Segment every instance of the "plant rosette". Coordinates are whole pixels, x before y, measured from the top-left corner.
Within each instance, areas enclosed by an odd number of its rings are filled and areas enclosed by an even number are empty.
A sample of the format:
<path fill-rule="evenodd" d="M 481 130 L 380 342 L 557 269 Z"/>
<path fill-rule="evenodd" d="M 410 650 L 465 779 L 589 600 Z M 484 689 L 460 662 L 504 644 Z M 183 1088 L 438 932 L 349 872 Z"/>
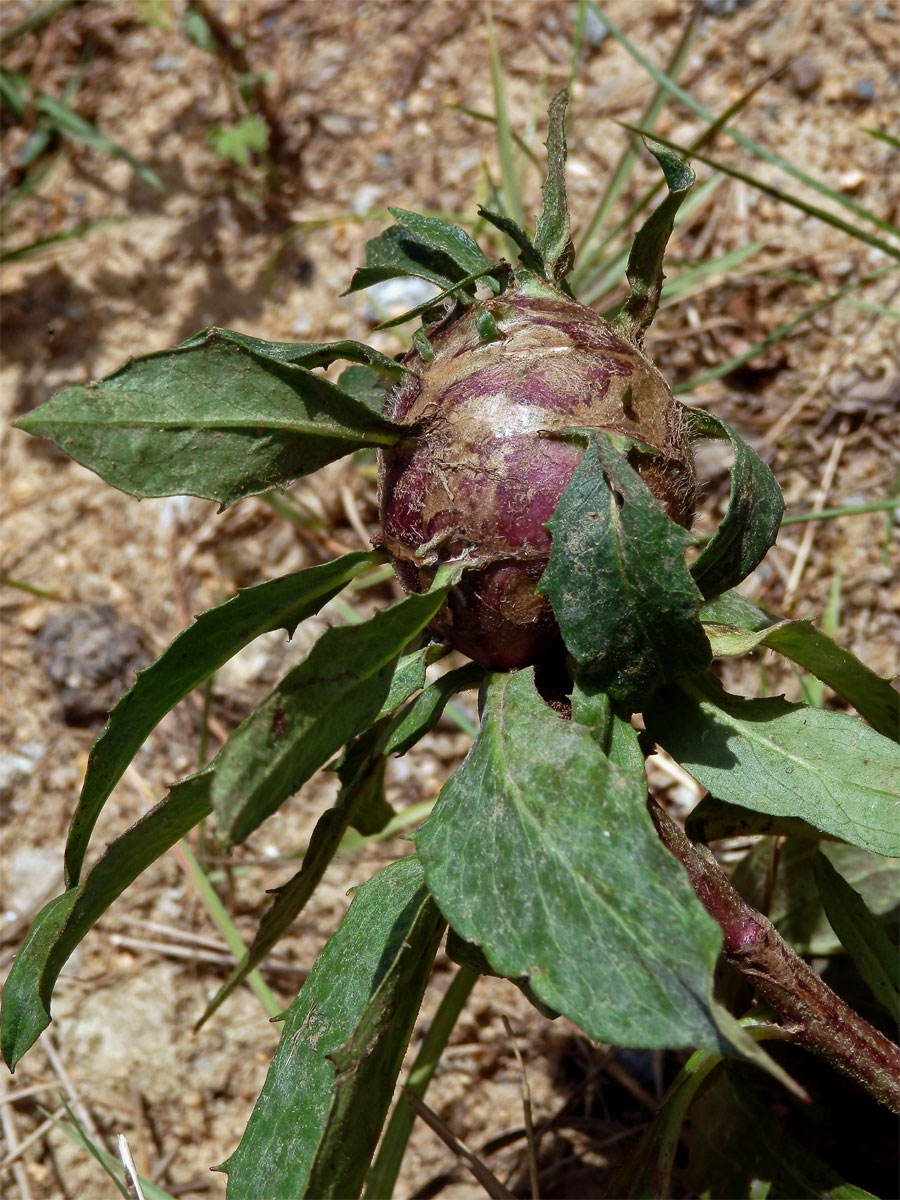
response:
<path fill-rule="evenodd" d="M 37 916 L 7 979 L 2 1014 L 2 1053 L 12 1067 L 48 1026 L 53 985 L 69 956 L 105 910 L 144 869 L 211 814 L 223 849 L 240 844 L 325 764 L 337 765 L 340 794 L 318 823 L 300 870 L 277 891 L 251 946 L 206 1010 L 204 1021 L 251 972 L 301 912 L 349 827 L 371 835 L 392 819 L 383 784 L 387 756 L 405 753 L 434 727 L 454 693 L 480 688 L 480 730 L 414 840 L 415 852 L 364 883 L 288 1012 L 267 1081 L 239 1147 L 226 1162 L 229 1197 L 390 1195 L 409 1129 L 402 1098 L 373 1160 L 440 938 L 461 969 L 426 1043 L 435 1062 L 477 974 L 507 976 L 547 1015 L 565 1014 L 593 1039 L 623 1046 L 696 1050 L 642 1141 L 620 1195 L 666 1188 L 681 1123 L 701 1078 L 724 1059 L 748 1059 L 798 1095 L 803 1090 L 760 1045 L 773 1038 L 799 1043 L 896 1111 L 900 1105 L 900 1058 L 889 1040 L 826 987 L 766 917 L 748 905 L 702 843 L 740 829 L 814 838 L 868 857 L 900 855 L 897 692 L 806 621 L 780 621 L 732 591 L 762 560 L 778 533 L 784 504 L 770 469 L 723 420 L 679 403 L 641 345 L 661 297 L 663 252 L 694 173 L 670 148 L 646 142 L 664 173 L 668 194 L 635 236 L 628 263 L 629 294 L 611 321 L 576 301 L 567 279 L 574 259 L 565 191 L 565 92 L 551 101 L 543 205 L 533 238 L 505 215 L 481 210 L 520 250 L 517 264 L 492 260 L 460 226 L 394 208 L 395 224 L 370 242 L 349 290 L 414 274 L 438 286 L 439 295 L 389 324 L 423 318 L 400 363 L 359 342 L 288 345 L 209 328 L 172 350 L 135 359 L 97 384 L 67 387 L 19 422 L 135 497 L 191 493 L 226 505 L 292 481 L 362 447 L 378 450 L 381 531 L 376 548 L 245 589 L 182 632 L 116 705 L 92 751 L 66 847 L 66 890 Z M 199 772 L 183 780 L 82 872 L 97 817 L 138 749 L 166 713 L 257 635 L 283 627 L 289 634 L 357 578 L 389 561 L 408 595 L 362 623 L 329 629 Z M 714 656 L 771 647 L 819 677 L 861 715 L 728 695 L 709 670 Z M 897 998 L 880 916 L 851 887 L 825 849 L 815 875 L 835 933 L 881 1004 Z M 727 439 L 733 451 L 729 506 L 702 550 L 689 532 L 698 500 L 692 449 L 700 438 Z M 644 748 L 661 745 L 710 792 L 682 832 L 647 795 Z M 722 956 L 750 981 L 756 1000 L 732 1011 L 714 993 L 713 975 Z M 472 660 L 427 683 L 425 667 L 449 646 Z M 319 370 L 339 360 L 351 363 L 334 384 Z"/>

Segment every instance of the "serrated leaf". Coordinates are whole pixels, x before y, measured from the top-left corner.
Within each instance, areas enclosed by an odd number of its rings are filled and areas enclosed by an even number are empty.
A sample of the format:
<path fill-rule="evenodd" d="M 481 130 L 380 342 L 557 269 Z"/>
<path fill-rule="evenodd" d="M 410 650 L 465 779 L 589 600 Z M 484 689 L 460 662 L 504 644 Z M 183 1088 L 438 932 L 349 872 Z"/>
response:
<path fill-rule="evenodd" d="M 706 603 L 700 611 L 706 630 L 719 647 L 715 653 L 744 652 L 727 648 L 742 645 L 761 644 L 783 655 L 814 675 L 850 704 L 883 736 L 900 742 L 900 695 L 892 686 L 890 680 L 880 677 L 852 654 L 807 620 L 781 621 L 738 593 L 728 592 Z"/>
<path fill-rule="evenodd" d="M 631 1046 L 679 1046 L 692 1044 L 720 1050 L 722 1042 L 711 1008 L 712 970 L 722 941 L 719 929 L 693 894 L 685 872 L 659 842 L 645 808 L 646 787 L 641 774 L 620 770 L 603 755 L 588 728 L 561 719 L 537 694 L 532 670 L 489 677 L 481 729 L 464 763 L 445 785 L 434 810 L 415 839 L 430 890 L 458 936 L 481 946 L 494 970 L 508 978 L 526 977 L 539 1000 L 569 1017 L 592 1038 Z"/>
<path fill-rule="evenodd" d="M 526 268 L 543 276 L 545 272 L 545 266 L 542 258 L 537 254 L 534 244 L 526 231 L 511 218 L 479 205 L 477 214 L 511 238 L 520 251 L 522 264 Z"/>
<path fill-rule="evenodd" d="M 393 444 L 399 435 L 395 426 L 312 370 L 253 350 L 239 340 L 212 332 L 201 342 L 135 359 L 97 384 L 68 386 L 16 423 L 21 430 L 53 440 L 64 452 L 122 490 L 139 497 L 186 494 L 214 500 L 226 507 L 242 498 L 287 483 L 361 447 Z"/>
<path fill-rule="evenodd" d="M 447 587 L 438 587 L 423 595 L 412 595 L 360 624 L 327 630 L 305 658 L 234 732 L 214 760 L 212 798 L 218 821 L 218 838 L 226 848 L 243 840 L 349 740 L 375 722 L 389 691 L 396 665 L 407 643 L 434 618 L 446 598 Z"/>
<path fill-rule="evenodd" d="M 4 1059 L 12 1068 L 50 1023 L 50 1002 L 56 979 L 72 952 L 108 907 L 138 875 L 210 813 L 209 774 L 203 773 L 177 784 L 164 799 L 110 845 L 80 885 L 51 901 L 39 914 L 18 953 L 4 989 L 0 1033 Z"/>
<path fill-rule="evenodd" d="M 585 453 L 547 526 L 552 536 L 551 555 L 537 590 L 548 595 L 567 647 L 575 659 L 581 676 L 622 704 L 634 708 L 667 679 L 704 667 L 710 660 L 709 645 L 698 619 L 700 596 L 683 559 L 691 535 L 670 520 L 662 506 L 623 457 L 603 438 L 591 433 Z"/>
<path fill-rule="evenodd" d="M 662 168 L 669 193 L 643 225 L 634 238 L 626 270 L 630 293 L 620 313 L 613 322 L 619 331 L 639 345 L 657 310 L 664 280 L 663 267 L 664 253 L 674 225 L 675 216 L 695 180 L 693 170 L 671 150 L 648 137 L 644 137 L 644 144 Z"/>
<path fill-rule="evenodd" d="M 704 597 L 716 595 L 734 587 L 755 569 L 775 542 L 784 512 L 783 497 L 770 468 L 725 422 L 702 410 L 685 410 L 695 437 L 727 438 L 731 442 L 734 458 L 731 470 L 731 489 L 727 511 L 715 534 L 691 567 L 691 571 Z"/>
<path fill-rule="evenodd" d="M 255 1200 L 263 1196 L 351 1197 L 359 1193 L 388 1108 L 443 925 L 423 883 L 421 866 L 409 857 L 387 867 L 359 889 L 337 932 L 328 940 L 300 994 L 286 1014 L 281 1039 L 264 1086 L 238 1149 L 221 1168 L 228 1172 L 228 1200 Z"/>
<path fill-rule="evenodd" d="M 137 674 L 136 682 L 117 703 L 90 754 L 80 798 L 71 823 L 66 848 L 66 881 L 69 888 L 77 884 L 92 830 L 106 800 L 147 737 L 169 711 L 242 648 L 262 634 L 283 627 L 290 638 L 299 623 L 316 612 L 362 571 L 382 561 L 378 553 L 355 553 L 326 564 L 310 568 L 242 590 L 231 600 L 198 616 L 194 624 L 180 634 L 151 665 Z"/>
<path fill-rule="evenodd" d="M 778 816 L 798 817 L 824 832 L 881 855 L 900 856 L 900 763 L 895 746 L 860 720 L 849 715 L 786 702 L 783 698 L 746 699 L 728 694 L 713 677 L 697 675 L 655 698 L 644 714 L 649 734 L 706 788 L 721 800 Z"/>
<path fill-rule="evenodd" d="M 435 284 L 444 292 L 458 292 L 469 298 L 474 296 L 472 282 L 462 282 L 472 275 L 481 276 L 495 269 L 497 265 L 485 255 L 471 237 L 459 227 L 448 222 L 392 207 L 390 211 L 398 223 L 366 243 L 366 266 L 357 269 L 347 291 L 351 293 L 388 279 L 410 275 L 426 279 Z"/>
<path fill-rule="evenodd" d="M 334 362 L 342 360 L 367 366 L 391 380 L 400 380 L 407 370 L 398 362 L 367 345 L 353 340 L 343 340 L 326 343 L 289 343 L 273 342 L 218 327 L 206 327 L 181 344 L 178 349 L 202 346 L 212 337 L 234 343 L 276 362 L 286 363 L 311 369 L 331 366 Z"/>
<path fill-rule="evenodd" d="M 895 1020 L 900 1016 L 900 957 L 896 946 L 891 943 L 883 925 L 870 910 L 860 894 L 856 892 L 823 854 L 817 852 L 813 858 L 813 870 L 816 883 L 829 923 L 873 995 Z"/>
<path fill-rule="evenodd" d="M 567 154 L 565 134 L 566 113 L 568 105 L 568 91 L 565 87 L 552 98 L 548 113 L 549 125 L 547 143 L 547 175 L 542 189 L 543 203 L 536 229 L 534 248 L 542 260 L 549 278 L 555 282 L 564 278 L 574 263 L 574 254 L 566 190 L 565 167 Z"/>
<path fill-rule="evenodd" d="M 386 755 L 401 756 L 436 726 L 449 699 L 459 691 L 478 686 L 484 677 L 484 669 L 474 663 L 470 663 L 440 677 L 409 704 L 397 717 L 390 732 L 384 751 Z"/>

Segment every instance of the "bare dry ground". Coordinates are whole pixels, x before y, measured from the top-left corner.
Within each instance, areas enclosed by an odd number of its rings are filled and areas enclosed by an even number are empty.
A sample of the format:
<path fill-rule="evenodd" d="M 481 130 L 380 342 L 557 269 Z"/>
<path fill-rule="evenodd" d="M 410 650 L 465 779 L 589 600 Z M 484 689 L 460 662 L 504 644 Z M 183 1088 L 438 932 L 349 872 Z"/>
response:
<path fill-rule="evenodd" d="M 16 247 L 104 217 L 117 223 L 3 267 L 2 565 L 2 592 L 3 735 L 0 755 L 4 968 L 38 907 L 62 887 L 62 846 L 90 745 L 135 666 L 157 654 L 191 617 L 246 585 L 366 544 L 375 522 L 373 479 L 342 462 L 292 490 L 328 526 L 327 536 L 289 523 L 258 499 L 221 514 L 197 499 L 134 502 L 8 424 L 65 382 L 101 377 L 131 355 L 166 347 L 213 323 L 275 340 L 323 341 L 352 336 L 394 354 L 404 346 L 395 332 L 373 333 L 378 317 L 364 295 L 338 299 L 389 205 L 470 214 L 498 172 L 493 128 L 454 107 L 493 111 L 483 11 L 477 0 L 259 0 L 210 6 L 222 29 L 243 39 L 231 56 L 204 51 L 185 37 L 183 0 L 78 4 L 11 47 L 4 60 L 54 96 L 82 65 L 76 108 L 162 177 L 162 192 L 141 183 L 124 161 L 71 145 L 36 191 L 8 212 L 4 244 Z M 129 889 L 71 960 L 57 988 L 51 1029 L 4 1086 L 4 1189 L 37 1199 L 109 1196 L 109 1182 L 81 1149 L 43 1121 L 42 1109 L 58 1112 L 60 1088 L 107 1146 L 124 1131 L 142 1172 L 174 1195 L 224 1194 L 224 1177 L 208 1171 L 237 1145 L 278 1037 L 250 990 L 240 990 L 196 1037 L 190 1027 L 227 972 L 230 958 L 175 852 Z M 705 4 L 682 84 L 715 114 L 782 65 L 738 119 L 739 129 L 889 220 L 897 217 L 897 154 L 862 129 L 891 129 L 898 96 L 897 12 L 894 6 L 830 0 Z M 601 1196 L 607 1173 L 647 1120 L 676 1057 L 636 1062 L 591 1044 L 563 1019 L 548 1024 L 506 982 L 481 980 L 428 1096 L 438 1114 L 502 1176 L 521 1188 L 524 1168 L 519 1071 L 500 1016 L 508 1015 L 526 1060 L 537 1120 L 555 1122 L 541 1144 L 545 1196 Z M 738 372 L 693 393 L 768 453 L 792 511 L 894 495 L 897 376 L 893 279 L 887 278 L 823 310 Z M 673 260 L 711 259 L 754 240 L 761 248 L 740 270 L 662 309 L 647 345 L 672 380 L 685 379 L 753 345 L 830 291 L 885 264 L 880 252 L 741 183 L 728 181 L 681 227 L 670 248 Z M 840 572 L 839 637 L 881 674 L 896 670 L 897 537 L 887 513 L 789 527 L 748 586 L 757 600 L 797 615 L 820 615 Z M 574 86 L 569 176 L 576 231 L 584 225 L 626 141 L 615 120 L 638 120 L 653 84 L 621 47 L 591 23 Z M 574 3 L 494 0 L 494 13 L 516 128 L 541 130 L 545 100 L 568 76 Z M 208 868 L 239 929 L 251 938 L 270 889 L 285 880 L 335 787 L 330 776 L 313 781 L 233 856 Z M 154 733 L 107 807 L 93 842 L 97 848 L 135 820 L 200 754 L 203 697 L 192 697 Z M 285 1006 L 349 903 L 348 892 L 408 845 L 397 838 L 342 855 L 265 976 Z M 291 646 L 275 635 L 257 642 L 217 676 L 211 701 L 210 752 L 327 624 L 344 619 L 330 608 L 302 627 Z M 432 799 L 466 750 L 467 737 L 448 723 L 392 768 L 388 796 L 397 808 Z M 240 118 L 235 79 L 247 70 L 267 72 L 259 95 L 272 121 L 272 165 L 230 163 L 213 150 L 215 130 Z M 417 1127 L 397 1194 L 463 1198 L 482 1191 L 428 1129 Z M 680 0 L 609 0 L 609 12 L 653 63 L 664 65 L 688 14 Z M 750 660 L 727 677 L 736 688 L 799 691 L 799 681 L 768 660 Z M 16 163 L 28 130 L 3 128 L 5 195 L 22 178 Z M 722 139 L 714 149 L 760 179 L 803 190 Z M 702 126 L 677 104 L 659 118 L 658 132 L 684 143 Z M 727 492 L 726 462 L 704 457 L 709 509 L 720 512 Z M 657 766 L 659 785 L 682 811 L 698 794 Z M 441 960 L 426 999 L 426 1018 L 453 976 Z M 524 165 L 526 211 L 538 208 L 539 171 Z M 5 29 L 39 5 L 6 1 Z M 642 162 L 624 200 L 654 175 Z"/>

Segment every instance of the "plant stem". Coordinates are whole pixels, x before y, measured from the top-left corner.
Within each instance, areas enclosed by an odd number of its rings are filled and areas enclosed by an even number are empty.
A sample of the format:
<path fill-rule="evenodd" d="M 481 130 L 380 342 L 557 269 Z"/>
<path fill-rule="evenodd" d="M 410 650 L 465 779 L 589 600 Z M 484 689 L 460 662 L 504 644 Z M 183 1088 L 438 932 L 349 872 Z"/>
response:
<path fill-rule="evenodd" d="M 728 962 L 742 974 L 779 1017 L 786 1039 L 824 1058 L 835 1069 L 848 1076 L 883 1105 L 900 1114 L 900 1049 L 841 1000 L 784 940 L 768 919 L 745 902 L 710 853 L 696 846 L 651 796 L 647 806 L 662 842 L 687 869 L 696 896 L 721 927 L 724 937 L 723 952 Z"/>

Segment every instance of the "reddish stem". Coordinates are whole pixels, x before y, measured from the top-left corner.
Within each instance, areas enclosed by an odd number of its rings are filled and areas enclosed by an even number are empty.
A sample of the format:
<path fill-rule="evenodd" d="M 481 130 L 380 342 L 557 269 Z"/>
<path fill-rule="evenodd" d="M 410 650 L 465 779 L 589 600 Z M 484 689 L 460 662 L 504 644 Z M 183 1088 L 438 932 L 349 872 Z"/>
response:
<path fill-rule="evenodd" d="M 661 840 L 687 870 L 694 892 L 723 931 L 723 952 L 728 962 L 746 977 L 758 995 L 778 1014 L 786 1039 L 824 1058 L 837 1070 L 855 1080 L 869 1094 L 896 1113 L 900 1113 L 900 1049 L 839 998 L 796 952 L 788 945 L 767 918 L 744 902 L 710 852 L 695 845 L 651 796 L 647 805 Z"/>

